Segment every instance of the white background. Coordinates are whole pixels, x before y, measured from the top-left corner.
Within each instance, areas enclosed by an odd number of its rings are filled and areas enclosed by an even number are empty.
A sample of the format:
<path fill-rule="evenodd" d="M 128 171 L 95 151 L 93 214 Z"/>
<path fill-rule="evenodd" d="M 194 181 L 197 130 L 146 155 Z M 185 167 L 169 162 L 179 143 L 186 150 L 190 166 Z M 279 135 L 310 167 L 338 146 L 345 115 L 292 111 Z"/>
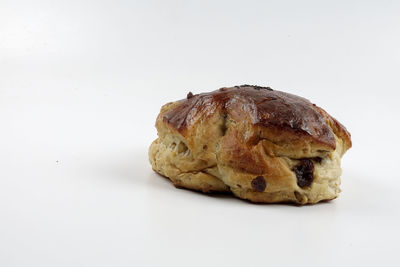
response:
<path fill-rule="evenodd" d="M 399 200 L 400 176 L 399 156 L 400 1 L 0 1 L 0 266 L 309 266 L 399 266 L 400 215 Z M 185 97 L 188 91 L 197 93 L 245 83 L 262 85 L 304 96 L 324 108 L 345 125 L 352 134 L 353 147 L 343 158 L 342 194 L 336 200 L 311 206 L 271 205 L 256 205 L 227 196 L 201 194 L 174 188 L 169 181 L 153 173 L 147 158 L 147 148 L 156 136 L 154 122 L 162 104 Z"/>

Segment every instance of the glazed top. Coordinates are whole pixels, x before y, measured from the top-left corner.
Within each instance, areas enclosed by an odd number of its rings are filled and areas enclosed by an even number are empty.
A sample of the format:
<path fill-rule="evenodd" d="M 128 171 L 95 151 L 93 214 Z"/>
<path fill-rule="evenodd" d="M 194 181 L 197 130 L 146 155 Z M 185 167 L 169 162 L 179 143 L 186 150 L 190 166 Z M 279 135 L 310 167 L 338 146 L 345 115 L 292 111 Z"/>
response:
<path fill-rule="evenodd" d="M 306 99 L 295 95 L 271 89 L 270 87 L 266 87 L 247 85 L 242 85 L 228 88 L 223 88 L 211 92 L 193 95 L 192 92 L 188 94 L 186 99 L 179 101 L 177 105 L 171 110 L 163 114 L 163 121 L 167 123 L 180 132 L 191 126 L 201 113 L 211 113 L 217 111 L 220 107 L 225 113 L 229 114 L 240 107 L 240 111 L 248 114 L 253 125 L 281 131 L 290 132 L 297 135 L 307 136 L 334 149 L 335 147 L 335 140 L 333 131 L 328 125 L 327 120 L 331 120 L 339 132 L 350 141 L 350 135 L 344 127 L 324 111 Z"/>

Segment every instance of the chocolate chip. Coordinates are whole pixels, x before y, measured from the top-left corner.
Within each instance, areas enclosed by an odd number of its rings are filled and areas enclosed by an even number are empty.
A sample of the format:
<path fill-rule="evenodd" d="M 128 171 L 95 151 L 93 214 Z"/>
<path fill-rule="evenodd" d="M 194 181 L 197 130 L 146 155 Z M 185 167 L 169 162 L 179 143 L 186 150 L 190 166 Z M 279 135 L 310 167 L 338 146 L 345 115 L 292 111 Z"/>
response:
<path fill-rule="evenodd" d="M 256 90 L 260 90 L 262 89 L 266 90 L 273 91 L 273 89 L 269 87 L 266 87 L 254 85 L 243 84 L 245 85 L 241 85 L 240 87 L 252 87 Z"/>
<path fill-rule="evenodd" d="M 187 95 L 187 99 L 189 99 L 193 97 L 194 96 L 192 92 L 189 92 Z"/>
<path fill-rule="evenodd" d="M 293 169 L 296 175 L 298 187 L 307 187 L 311 185 L 314 179 L 313 173 L 314 171 L 314 166 L 313 162 L 309 159 L 302 159 Z"/>
<path fill-rule="evenodd" d="M 273 89 L 269 87 L 255 86 L 256 85 L 253 86 L 255 90 L 262 90 L 260 89 L 266 90 L 273 91 Z"/>
<path fill-rule="evenodd" d="M 265 190 L 266 186 L 266 182 L 263 176 L 258 176 L 252 180 L 251 185 L 254 190 L 258 192 L 263 192 Z"/>

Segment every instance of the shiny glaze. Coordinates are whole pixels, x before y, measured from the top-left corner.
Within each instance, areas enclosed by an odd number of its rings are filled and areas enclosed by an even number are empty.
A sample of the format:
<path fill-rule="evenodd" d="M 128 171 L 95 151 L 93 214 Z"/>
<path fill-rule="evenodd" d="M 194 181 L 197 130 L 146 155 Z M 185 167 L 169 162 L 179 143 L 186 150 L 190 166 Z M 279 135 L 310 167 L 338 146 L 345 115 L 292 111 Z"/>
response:
<path fill-rule="evenodd" d="M 252 121 L 253 125 L 287 131 L 300 135 L 307 135 L 335 149 L 335 142 L 334 135 L 330 127 L 326 123 L 325 118 L 311 102 L 304 98 L 284 92 L 273 90 L 268 87 L 262 87 L 256 86 L 244 85 L 227 88 L 222 88 L 212 92 L 193 95 L 189 93 L 187 99 L 180 100 L 178 105 L 163 115 L 163 120 L 181 132 L 192 125 L 197 119 L 199 115 L 202 116 L 213 113 L 220 109 L 225 113 L 230 114 L 233 108 L 238 106 L 239 102 L 244 112 L 248 113 Z M 344 127 L 340 130 L 346 131 Z"/>

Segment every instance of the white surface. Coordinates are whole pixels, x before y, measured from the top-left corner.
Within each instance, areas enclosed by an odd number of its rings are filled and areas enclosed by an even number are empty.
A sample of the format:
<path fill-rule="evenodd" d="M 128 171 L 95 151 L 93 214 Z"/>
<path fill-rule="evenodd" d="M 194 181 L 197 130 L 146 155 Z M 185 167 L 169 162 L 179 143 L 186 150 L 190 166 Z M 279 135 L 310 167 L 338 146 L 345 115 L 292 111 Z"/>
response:
<path fill-rule="evenodd" d="M 0 9 L 0 266 L 333 266 L 399 266 L 398 250 L 400 237 L 398 139 L 399 131 L 400 1 L 245 1 L 241 2 L 145 1 L 1 1 Z M 174 188 L 170 182 L 153 173 L 147 159 L 147 148 L 156 135 L 154 122 L 161 104 L 185 97 L 189 90 L 196 93 L 244 83 L 263 85 L 304 96 L 321 106 L 347 126 L 352 135 L 354 146 L 343 159 L 342 193 L 338 199 L 329 203 L 301 207 L 286 205 L 255 205 L 227 196 L 210 196 Z"/>

